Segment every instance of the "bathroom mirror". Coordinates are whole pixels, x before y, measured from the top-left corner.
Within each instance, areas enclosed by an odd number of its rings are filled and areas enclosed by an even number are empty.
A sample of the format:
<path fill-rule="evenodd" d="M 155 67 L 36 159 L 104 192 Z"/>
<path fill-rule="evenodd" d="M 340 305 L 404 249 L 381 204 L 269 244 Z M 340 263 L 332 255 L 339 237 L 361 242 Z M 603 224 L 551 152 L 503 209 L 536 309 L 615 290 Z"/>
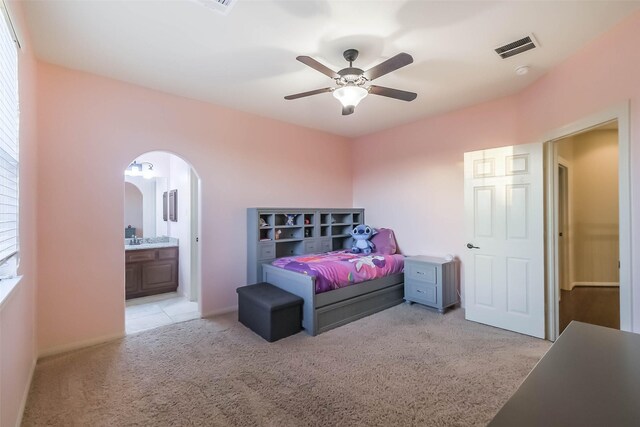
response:
<path fill-rule="evenodd" d="M 140 176 L 125 176 L 125 237 L 132 237 L 128 235 L 133 233 L 137 237 L 150 238 L 164 236 L 168 235 L 167 222 L 163 220 L 163 193 L 167 191 L 167 177 L 158 177 L 147 179 Z M 134 232 L 126 230 L 128 226 L 136 229 Z"/>

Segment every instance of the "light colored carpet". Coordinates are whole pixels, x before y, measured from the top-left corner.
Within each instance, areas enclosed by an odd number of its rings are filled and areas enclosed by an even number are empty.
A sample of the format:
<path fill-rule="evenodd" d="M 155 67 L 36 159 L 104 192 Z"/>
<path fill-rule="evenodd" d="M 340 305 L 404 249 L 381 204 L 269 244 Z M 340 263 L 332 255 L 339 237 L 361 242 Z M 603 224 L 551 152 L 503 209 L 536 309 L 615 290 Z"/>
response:
<path fill-rule="evenodd" d="M 545 341 L 465 321 L 460 308 L 443 316 L 424 307 L 403 304 L 312 338 L 303 333 L 269 344 L 237 322 L 235 314 L 171 325 L 131 336 L 115 342 L 45 359 L 38 363 L 23 422 L 27 426 L 377 426 L 409 425 L 460 426 L 485 425 L 512 394 L 551 344 Z"/>

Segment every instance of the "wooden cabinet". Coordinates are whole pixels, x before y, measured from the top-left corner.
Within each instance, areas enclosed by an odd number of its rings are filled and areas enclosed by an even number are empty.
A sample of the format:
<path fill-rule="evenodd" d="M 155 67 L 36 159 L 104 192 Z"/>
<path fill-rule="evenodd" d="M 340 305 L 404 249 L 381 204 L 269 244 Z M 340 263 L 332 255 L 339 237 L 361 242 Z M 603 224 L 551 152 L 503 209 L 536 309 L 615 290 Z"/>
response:
<path fill-rule="evenodd" d="M 317 209 L 309 208 L 305 209 L 287 208 L 249 208 L 248 211 L 247 284 L 262 282 L 262 264 L 271 262 L 276 258 L 345 249 L 350 249 L 353 241 L 350 233 L 354 226 L 364 223 L 364 209 Z M 291 216 L 288 222 L 287 214 Z"/>
<path fill-rule="evenodd" d="M 141 281 L 141 267 L 140 263 L 127 263 L 125 267 L 125 287 L 126 295 L 127 299 L 130 298 L 130 294 L 134 294 L 135 292 L 139 290 Z"/>
<path fill-rule="evenodd" d="M 178 286 L 178 247 L 171 247 L 169 248 L 163 248 L 125 251 L 125 285 L 126 299 L 176 291 Z"/>
<path fill-rule="evenodd" d="M 458 281 L 457 266 L 454 261 L 448 261 L 442 258 L 423 256 L 413 256 L 405 259 L 404 273 L 405 283 L 405 295 L 404 299 L 408 302 L 414 302 L 436 308 L 442 313 L 446 308 L 459 302 L 458 293 Z"/>

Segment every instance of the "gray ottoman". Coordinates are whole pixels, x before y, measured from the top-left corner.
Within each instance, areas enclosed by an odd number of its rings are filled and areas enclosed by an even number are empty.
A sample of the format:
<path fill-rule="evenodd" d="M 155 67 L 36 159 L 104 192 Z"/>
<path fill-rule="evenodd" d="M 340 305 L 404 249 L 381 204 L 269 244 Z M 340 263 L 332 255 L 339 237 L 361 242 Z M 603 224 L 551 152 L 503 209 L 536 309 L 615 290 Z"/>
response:
<path fill-rule="evenodd" d="M 303 299 L 268 283 L 260 283 L 237 288 L 238 298 L 238 320 L 243 324 L 258 334 L 266 340 L 272 342 L 294 334 L 301 330 L 301 323 Z"/>

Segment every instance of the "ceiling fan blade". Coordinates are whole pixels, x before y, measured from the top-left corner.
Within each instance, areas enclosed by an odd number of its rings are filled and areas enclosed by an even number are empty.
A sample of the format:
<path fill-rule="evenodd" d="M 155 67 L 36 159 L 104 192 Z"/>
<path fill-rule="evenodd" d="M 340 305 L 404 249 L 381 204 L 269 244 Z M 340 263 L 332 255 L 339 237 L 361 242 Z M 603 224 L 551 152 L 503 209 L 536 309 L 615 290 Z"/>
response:
<path fill-rule="evenodd" d="M 372 85 L 369 88 L 369 93 L 401 100 L 406 101 L 412 101 L 418 97 L 416 93 L 395 89 L 384 87 Z"/>
<path fill-rule="evenodd" d="M 329 87 L 327 88 L 319 89 L 301 93 L 290 95 L 283 97 L 287 100 L 291 100 L 309 96 L 327 92 L 331 92 L 335 88 Z"/>
<path fill-rule="evenodd" d="M 349 115 L 355 112 L 355 106 L 343 106 L 342 111 L 342 115 Z"/>
<path fill-rule="evenodd" d="M 396 70 L 410 64 L 414 62 L 412 56 L 406 53 L 400 53 L 389 59 L 379 64 L 364 72 L 364 76 L 369 80 L 373 80 L 386 74 Z"/>
<path fill-rule="evenodd" d="M 308 56 L 298 56 L 296 59 L 306 65 L 324 74 L 333 79 L 341 77 L 334 71 L 322 64 L 316 60 Z"/>

